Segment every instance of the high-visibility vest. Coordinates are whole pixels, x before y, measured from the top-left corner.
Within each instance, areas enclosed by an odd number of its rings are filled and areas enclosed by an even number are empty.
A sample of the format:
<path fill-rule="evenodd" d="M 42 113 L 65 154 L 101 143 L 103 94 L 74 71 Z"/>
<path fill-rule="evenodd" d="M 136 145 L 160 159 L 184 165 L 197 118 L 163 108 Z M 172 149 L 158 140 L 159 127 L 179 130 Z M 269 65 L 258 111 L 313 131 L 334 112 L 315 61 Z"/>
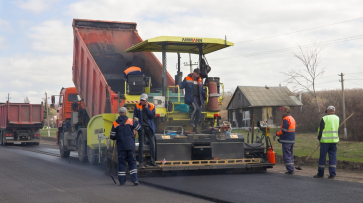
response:
<path fill-rule="evenodd" d="M 283 119 L 281 123 L 281 130 L 276 133 L 276 135 L 280 137 L 279 142 L 281 143 L 294 144 L 295 142 L 295 134 L 296 122 L 294 118 L 289 114 L 283 118 Z M 284 121 L 287 121 L 289 125 L 289 126 L 286 130 L 284 127 Z"/>
<path fill-rule="evenodd" d="M 339 117 L 333 114 L 329 115 L 327 115 L 323 117 L 324 123 L 325 123 L 325 127 L 322 132 L 322 136 L 320 142 L 323 143 L 338 143 L 339 141 L 338 131 L 339 127 Z M 320 133 L 320 129 L 319 127 L 319 131 Z"/>

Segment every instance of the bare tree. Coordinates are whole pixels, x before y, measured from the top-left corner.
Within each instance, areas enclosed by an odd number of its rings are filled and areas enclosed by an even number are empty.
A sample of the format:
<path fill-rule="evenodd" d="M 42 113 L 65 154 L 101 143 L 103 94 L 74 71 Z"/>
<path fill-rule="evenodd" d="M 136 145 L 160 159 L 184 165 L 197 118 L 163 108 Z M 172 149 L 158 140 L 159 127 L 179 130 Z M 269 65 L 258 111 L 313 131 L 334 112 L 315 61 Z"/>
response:
<path fill-rule="evenodd" d="M 29 98 L 27 97 L 25 98 L 24 99 L 24 103 L 30 103 Z"/>
<path fill-rule="evenodd" d="M 319 62 L 319 55 L 325 46 L 320 45 L 316 45 L 311 47 L 303 49 L 300 45 L 299 48 L 299 52 L 293 55 L 302 62 L 305 67 L 300 70 L 289 70 L 283 73 L 289 78 L 287 80 L 288 84 L 293 84 L 295 89 L 299 91 L 306 91 L 314 97 L 319 112 L 320 114 L 320 109 L 316 92 L 316 82 L 317 78 L 323 75 L 325 71 L 325 68 L 318 68 Z"/>

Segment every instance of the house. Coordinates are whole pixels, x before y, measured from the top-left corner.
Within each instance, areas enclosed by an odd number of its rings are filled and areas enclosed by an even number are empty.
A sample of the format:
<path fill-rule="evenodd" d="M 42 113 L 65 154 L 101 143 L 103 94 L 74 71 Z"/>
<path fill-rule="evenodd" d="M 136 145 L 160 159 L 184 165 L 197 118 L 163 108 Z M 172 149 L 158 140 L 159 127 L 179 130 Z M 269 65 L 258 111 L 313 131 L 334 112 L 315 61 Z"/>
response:
<path fill-rule="evenodd" d="M 252 123 L 252 115 L 254 115 L 254 119 L 255 127 L 257 126 L 257 121 L 267 121 L 269 126 L 279 126 L 281 123 L 281 113 L 279 108 L 286 105 L 292 107 L 300 106 L 303 105 L 294 95 L 287 87 L 264 87 L 242 86 L 238 86 L 235 91 L 227 107 L 228 113 L 228 120 L 232 123 L 233 127 L 243 128 L 246 127 L 251 127 Z"/>

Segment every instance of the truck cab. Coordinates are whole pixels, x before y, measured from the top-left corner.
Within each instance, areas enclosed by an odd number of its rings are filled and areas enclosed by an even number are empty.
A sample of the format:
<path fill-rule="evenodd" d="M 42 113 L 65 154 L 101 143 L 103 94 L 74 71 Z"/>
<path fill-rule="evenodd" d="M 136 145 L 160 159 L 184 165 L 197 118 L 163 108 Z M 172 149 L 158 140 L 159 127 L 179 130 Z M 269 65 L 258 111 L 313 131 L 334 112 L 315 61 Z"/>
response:
<path fill-rule="evenodd" d="M 57 116 L 57 120 L 56 125 L 58 129 L 56 133 L 57 144 L 59 145 L 60 151 L 62 157 L 68 157 L 71 151 L 76 151 L 80 148 L 85 151 L 85 141 L 86 139 L 82 132 L 85 132 L 89 118 L 81 99 L 75 87 L 70 87 L 66 88 L 62 88 L 59 95 L 53 95 L 51 107 L 55 109 L 55 104 L 56 96 L 58 97 Z M 78 154 L 84 157 L 84 154 Z"/>

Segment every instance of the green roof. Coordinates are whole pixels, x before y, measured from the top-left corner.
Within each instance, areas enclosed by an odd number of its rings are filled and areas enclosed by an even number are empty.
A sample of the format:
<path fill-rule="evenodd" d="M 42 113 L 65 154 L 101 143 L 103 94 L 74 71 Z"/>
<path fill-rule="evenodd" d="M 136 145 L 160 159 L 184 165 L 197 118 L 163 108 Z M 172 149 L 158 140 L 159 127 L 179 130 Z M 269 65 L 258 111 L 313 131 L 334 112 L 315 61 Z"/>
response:
<path fill-rule="evenodd" d="M 167 43 L 166 52 L 171 52 L 188 53 L 199 54 L 198 45 L 202 44 L 203 53 L 206 54 L 234 45 L 234 43 L 227 41 L 223 39 L 211 38 L 185 37 L 166 36 L 161 36 L 149 39 L 148 39 L 131 47 L 131 48 L 126 49 L 126 52 L 162 52 L 162 44 Z"/>

